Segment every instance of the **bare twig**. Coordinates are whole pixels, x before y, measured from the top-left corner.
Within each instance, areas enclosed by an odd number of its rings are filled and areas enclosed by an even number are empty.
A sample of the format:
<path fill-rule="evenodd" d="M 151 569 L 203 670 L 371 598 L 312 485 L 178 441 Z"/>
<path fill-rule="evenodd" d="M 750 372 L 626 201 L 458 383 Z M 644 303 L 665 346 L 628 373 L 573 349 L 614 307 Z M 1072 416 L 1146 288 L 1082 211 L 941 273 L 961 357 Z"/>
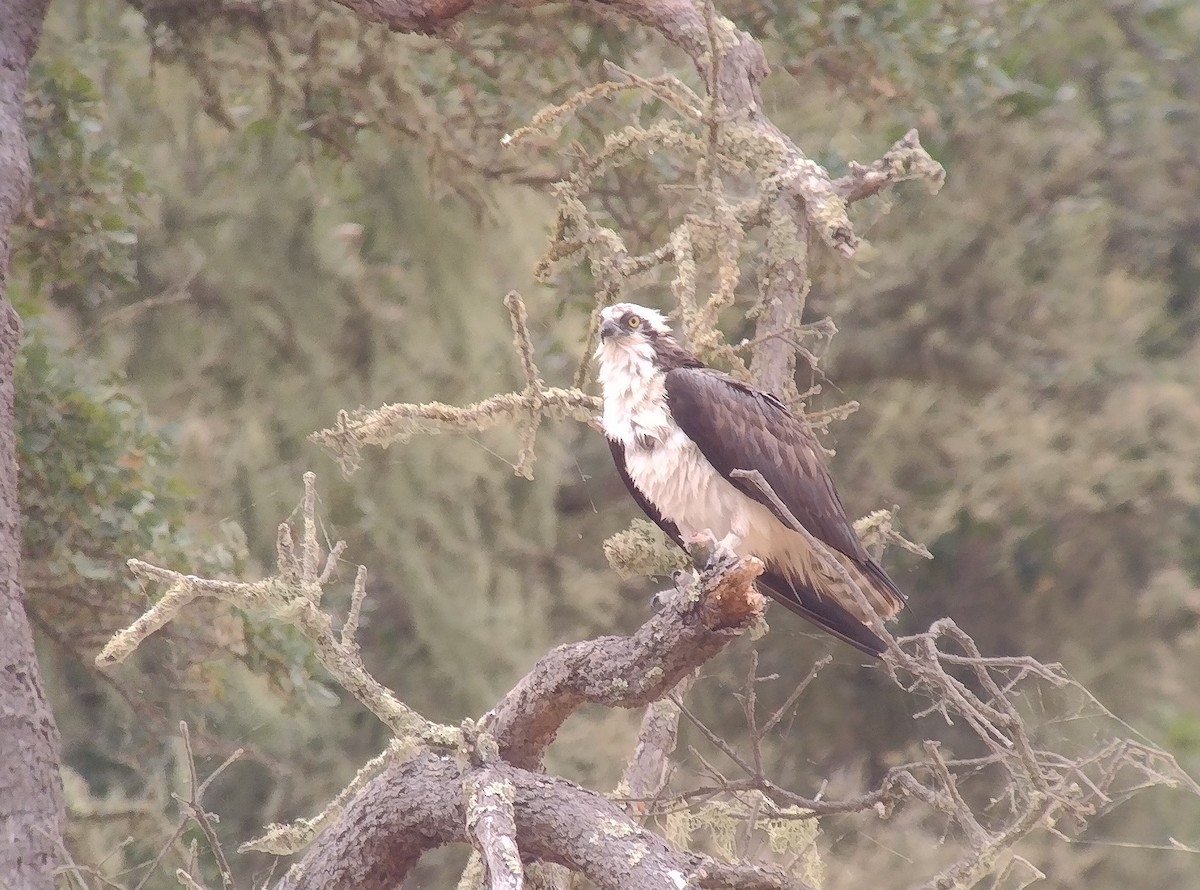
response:
<path fill-rule="evenodd" d="M 526 384 L 524 394 L 529 401 L 529 415 L 523 430 L 521 451 L 514 469 L 515 473 L 532 480 L 532 467 L 535 455 L 536 437 L 542 419 L 545 387 L 534 359 L 534 351 L 528 328 L 527 312 L 523 301 L 517 291 L 511 291 L 505 298 L 504 303 L 510 313 L 515 347 L 520 358 Z"/>
<path fill-rule="evenodd" d="M 633 755 L 625 768 L 615 797 L 627 799 L 627 808 L 633 815 L 644 816 L 664 789 L 669 778 L 670 758 L 676 747 L 680 710 L 677 702 L 682 700 L 696 680 L 698 673 L 694 671 L 682 679 L 666 697 L 648 705 L 642 720 Z"/>
<path fill-rule="evenodd" d="M 199 783 L 197 778 L 189 730 L 186 722 L 181 721 L 179 726 L 185 750 L 190 786 L 190 798 L 185 801 L 177 795 L 171 795 L 178 801 L 185 806 L 191 818 L 202 830 L 217 863 L 223 887 L 232 888 L 234 883 L 230 867 L 212 824 L 212 816 L 204 809 L 202 800 L 205 792 L 215 779 L 239 758 L 243 752 L 239 749 L 235 751 L 205 779 L 203 783 Z"/>
<path fill-rule="evenodd" d="M 331 617 L 319 607 L 323 587 L 317 569 L 320 562 L 316 535 L 315 474 L 306 473 L 303 507 L 302 550 L 298 563 L 292 546 L 290 529 L 281 528 L 279 536 L 279 575 L 255 583 L 205 579 L 155 566 L 136 559 L 128 560 L 129 569 L 141 577 L 167 585 L 168 589 L 164 597 L 129 627 L 115 634 L 95 660 L 100 667 L 112 666 L 128 657 L 145 639 L 175 617 L 189 603 L 199 597 L 213 598 L 295 624 L 311 642 L 318 659 L 343 687 L 365 705 L 400 738 L 413 737 L 436 747 L 455 749 L 459 743 L 459 731 L 431 722 L 401 701 L 366 670 L 356 644 L 343 633 L 341 639 L 334 634 Z"/>

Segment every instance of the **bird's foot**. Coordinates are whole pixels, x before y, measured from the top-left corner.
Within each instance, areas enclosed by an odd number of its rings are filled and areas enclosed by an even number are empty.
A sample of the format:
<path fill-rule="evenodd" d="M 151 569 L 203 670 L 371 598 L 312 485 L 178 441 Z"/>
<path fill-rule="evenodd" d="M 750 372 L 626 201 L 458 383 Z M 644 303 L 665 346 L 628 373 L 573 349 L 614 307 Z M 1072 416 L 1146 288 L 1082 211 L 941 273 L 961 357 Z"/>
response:
<path fill-rule="evenodd" d="M 715 552 L 717 547 L 717 538 L 711 529 L 704 529 L 693 534 L 682 536 L 682 541 L 694 565 L 705 565 Z"/>
<path fill-rule="evenodd" d="M 707 570 L 714 570 L 729 564 L 738 558 L 736 551 L 741 542 L 741 538 L 732 532 L 718 539 L 712 529 L 705 529 L 697 533 L 683 538 L 687 551 L 696 565 L 701 565 Z"/>

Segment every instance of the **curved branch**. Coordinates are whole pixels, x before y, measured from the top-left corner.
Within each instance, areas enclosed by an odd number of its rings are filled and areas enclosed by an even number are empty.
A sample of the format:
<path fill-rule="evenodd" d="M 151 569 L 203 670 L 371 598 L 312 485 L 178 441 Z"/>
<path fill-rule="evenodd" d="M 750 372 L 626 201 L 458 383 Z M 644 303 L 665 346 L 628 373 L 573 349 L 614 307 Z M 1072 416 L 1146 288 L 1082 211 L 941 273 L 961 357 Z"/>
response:
<path fill-rule="evenodd" d="M 503 784 L 511 792 L 514 840 L 526 856 L 565 866 L 581 873 L 602 890 L 659 890 L 663 888 L 718 887 L 734 890 L 805 890 L 805 886 L 775 868 L 726 863 L 707 856 L 677 851 L 658 835 L 640 828 L 611 800 L 566 780 L 498 763 L 465 773 L 454 758 L 424 753 L 374 779 L 334 828 L 324 833 L 301 861 L 278 885 L 279 890 L 299 890 L 355 887 L 359 890 L 383 890 L 399 885 L 424 850 L 467 840 L 467 810 L 462 788 L 486 774 L 488 782 Z"/>
<path fill-rule="evenodd" d="M 484 718 L 484 728 L 496 739 L 502 756 L 507 762 L 530 769 L 539 769 L 546 749 L 565 720 L 585 702 L 624 708 L 640 707 L 660 698 L 697 667 L 705 663 L 760 618 L 764 602 L 753 583 L 763 568 L 757 559 L 720 561 L 702 572 L 697 589 L 671 599 L 662 610 L 629 637 L 610 636 L 560 646 L 541 659 L 531 670 Z"/>
<path fill-rule="evenodd" d="M 394 767 L 371 781 L 330 828 L 322 832 L 304 856 L 277 885 L 277 890 L 354 887 L 364 890 L 384 890 L 399 886 L 423 853 L 451 842 L 467 841 L 461 774 L 454 758 L 425 753 Z"/>

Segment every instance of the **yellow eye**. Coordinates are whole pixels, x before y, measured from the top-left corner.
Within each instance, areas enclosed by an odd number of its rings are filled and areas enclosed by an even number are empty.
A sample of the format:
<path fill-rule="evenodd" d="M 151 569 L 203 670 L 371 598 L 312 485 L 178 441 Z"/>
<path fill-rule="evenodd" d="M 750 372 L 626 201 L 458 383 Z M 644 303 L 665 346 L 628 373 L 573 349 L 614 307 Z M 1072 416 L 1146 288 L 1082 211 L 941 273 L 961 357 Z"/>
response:
<path fill-rule="evenodd" d="M 641 323 L 641 319 L 635 315 L 629 317 L 626 321 L 626 326 L 631 329 L 635 329 L 639 327 Z"/>

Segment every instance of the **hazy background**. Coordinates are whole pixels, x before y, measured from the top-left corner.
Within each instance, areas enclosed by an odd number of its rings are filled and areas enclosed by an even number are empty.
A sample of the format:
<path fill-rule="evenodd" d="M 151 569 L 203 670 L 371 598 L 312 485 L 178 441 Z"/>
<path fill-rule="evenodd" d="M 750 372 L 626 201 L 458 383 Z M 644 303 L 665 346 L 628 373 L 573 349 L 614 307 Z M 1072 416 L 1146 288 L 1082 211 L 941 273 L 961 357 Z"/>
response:
<path fill-rule="evenodd" d="M 427 439 L 369 454 L 351 479 L 305 437 L 345 408 L 430 399 L 460 404 L 523 385 L 501 297 L 512 287 L 524 293 L 544 376 L 566 386 L 578 362 L 592 289 L 583 271 L 536 283 L 532 274 L 554 216 L 547 187 L 608 132 L 659 110 L 634 96 L 602 104 L 554 138 L 506 151 L 499 141 L 541 107 L 606 78 L 605 59 L 652 77 L 666 70 L 699 87 L 692 68 L 653 35 L 562 6 L 469 16 L 448 42 L 386 34 L 333 7 L 282 3 L 258 21 L 213 7 L 58 0 L 31 79 L 30 124 L 37 193 L 16 239 L 12 293 L 28 329 L 18 388 L 28 598 L 65 747 L 73 855 L 133 887 L 156 852 L 182 775 L 176 722 L 187 718 L 206 763 L 247 747 L 210 799 L 230 849 L 266 822 L 314 814 L 385 742 L 385 730 L 327 682 L 296 635 L 221 606 L 195 611 L 124 668 L 100 677 L 90 663 L 108 633 L 139 612 L 149 594 L 126 577 L 124 559 L 143 555 L 188 570 L 253 576 L 270 571 L 276 524 L 294 512 L 304 470 L 317 471 L 325 532 L 372 572 L 363 646 L 375 675 L 432 719 L 453 722 L 482 713 L 552 645 L 640 624 L 653 583 L 621 583 L 606 565 L 600 544 L 636 515 L 598 434 L 576 424 L 543 427 L 533 482 L 514 477 L 515 433 Z M 821 256 L 805 316 L 837 323 L 810 410 L 861 403 L 829 436 L 835 477 L 851 515 L 899 504 L 901 530 L 936 554 L 932 563 L 892 552 L 888 571 L 912 597 L 901 627 L 916 631 L 949 614 L 988 651 L 1061 662 L 1115 714 L 1200 774 L 1200 7 L 1189 2 L 855 2 L 718 4 L 763 43 L 774 70 L 765 87 L 767 114 L 837 175 L 849 159 L 871 161 L 912 125 L 949 175 L 938 197 L 915 185 L 856 206 L 853 218 L 867 242 L 855 264 Z M 781 700 L 824 652 L 836 655 L 770 750 L 773 774 L 795 790 L 860 791 L 923 737 L 910 701 L 851 652 L 779 612 L 757 650 Z M 1117 810 L 1075 843 L 1045 837 L 1021 851 L 1060 887 L 1190 886 L 1200 882 L 1200 856 L 1161 847 L 1200 844 L 1200 807 L 1182 795 L 1151 794 Z M 603 180 L 595 204 L 636 250 L 655 246 L 687 203 L 686 175 L 661 158 Z M 551 752 L 552 768 L 602 791 L 614 785 L 640 715 L 592 709 L 571 720 Z M 923 867 L 889 850 L 889 831 L 927 831 L 933 849 L 944 826 L 900 820 L 865 834 L 824 827 L 829 888 L 899 880 Z M 691 698 L 696 709 L 735 739 L 744 726 L 735 700 L 751 643 L 743 640 L 709 666 Z M 428 856 L 411 887 L 452 887 L 462 849 Z M 736 339 L 757 294 L 747 273 L 742 303 L 723 320 Z M 630 297 L 669 309 L 667 280 Z M 237 857 L 244 882 L 266 877 L 266 860 Z M 1098 734 L 1106 721 L 1080 719 L 1063 733 Z M 148 886 L 175 886 L 167 871 Z"/>

